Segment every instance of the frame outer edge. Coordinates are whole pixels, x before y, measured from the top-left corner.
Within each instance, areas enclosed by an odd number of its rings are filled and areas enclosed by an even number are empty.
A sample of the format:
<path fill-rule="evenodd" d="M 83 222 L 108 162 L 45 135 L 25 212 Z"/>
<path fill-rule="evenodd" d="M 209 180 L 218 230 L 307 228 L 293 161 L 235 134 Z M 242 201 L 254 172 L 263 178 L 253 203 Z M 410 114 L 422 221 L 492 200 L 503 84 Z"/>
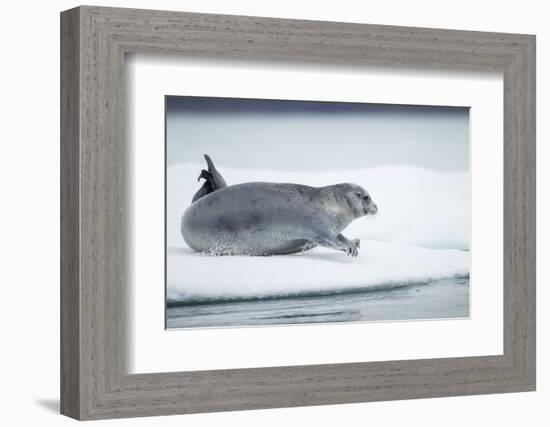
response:
<path fill-rule="evenodd" d="M 504 130 L 505 145 L 504 202 L 505 206 L 504 221 L 504 253 L 505 257 L 504 268 L 505 293 L 504 306 L 504 352 L 511 362 L 513 380 L 518 391 L 536 391 L 536 219 L 536 127 L 535 116 L 536 92 L 535 75 L 536 71 L 535 36 L 524 36 L 524 42 L 505 71 L 505 83 Z"/>
<path fill-rule="evenodd" d="M 536 391 L 536 246 L 536 35 L 526 36 L 526 43 L 523 58 L 523 68 L 519 77 L 523 82 L 525 90 L 524 101 L 521 105 L 523 109 L 523 119 L 522 140 L 518 143 L 525 144 L 522 161 L 520 167 L 524 176 L 523 188 L 525 193 L 525 204 L 523 208 L 525 213 L 525 268 L 524 297 L 525 311 L 524 316 L 525 328 L 524 371 L 526 384 L 526 388 L 531 391 Z"/>
<path fill-rule="evenodd" d="M 531 237 L 530 250 L 532 277 L 529 283 L 530 290 L 529 305 L 532 309 L 530 315 L 528 328 L 529 332 L 531 353 L 528 362 L 528 379 L 532 392 L 537 390 L 536 366 L 537 356 L 537 344 L 536 312 L 537 308 L 536 301 L 536 250 L 536 215 L 537 217 L 536 203 L 536 101 L 536 35 L 529 36 L 528 53 L 529 55 L 527 77 L 529 86 L 528 89 L 528 103 L 529 113 L 527 118 L 528 122 L 528 133 L 527 137 L 529 141 L 531 166 L 531 199 L 529 209 L 533 210 L 530 227 Z"/>
<path fill-rule="evenodd" d="M 60 75 L 61 79 L 60 90 L 60 116 L 61 120 L 60 137 L 60 162 L 61 166 L 60 181 L 61 190 L 60 209 L 60 228 L 61 232 L 60 251 L 60 276 L 61 280 L 60 305 L 61 322 L 60 337 L 60 413 L 80 420 L 81 412 L 80 355 L 80 247 L 79 186 L 80 164 L 79 154 L 80 140 L 80 10 L 76 8 L 60 13 L 61 26 L 60 39 L 61 52 Z"/>

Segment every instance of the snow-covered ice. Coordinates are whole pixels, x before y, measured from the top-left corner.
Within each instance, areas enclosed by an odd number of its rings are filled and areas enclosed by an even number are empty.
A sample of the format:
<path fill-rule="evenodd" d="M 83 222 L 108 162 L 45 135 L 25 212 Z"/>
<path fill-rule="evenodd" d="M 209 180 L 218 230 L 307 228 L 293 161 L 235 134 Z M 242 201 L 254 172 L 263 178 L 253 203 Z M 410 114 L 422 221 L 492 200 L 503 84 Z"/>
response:
<path fill-rule="evenodd" d="M 181 217 L 199 186 L 197 176 L 204 166 L 200 163 L 171 165 L 167 169 L 167 302 L 219 300 L 312 294 L 336 293 L 352 290 L 395 287 L 410 283 L 426 282 L 449 277 L 468 277 L 470 264 L 469 241 L 469 174 L 464 172 L 438 172 L 411 166 L 381 166 L 369 169 L 328 171 L 320 173 L 302 173 L 256 169 L 233 169 L 225 167 L 214 159 L 219 170 L 230 185 L 249 181 L 291 182 L 315 186 L 329 185 L 341 182 L 353 182 L 367 189 L 380 209 L 377 215 L 356 220 L 343 233 L 347 238 L 361 238 L 359 258 L 351 258 L 340 252 L 319 247 L 303 254 L 268 257 L 225 256 L 217 257 L 194 253 L 186 246 L 179 229 Z"/>

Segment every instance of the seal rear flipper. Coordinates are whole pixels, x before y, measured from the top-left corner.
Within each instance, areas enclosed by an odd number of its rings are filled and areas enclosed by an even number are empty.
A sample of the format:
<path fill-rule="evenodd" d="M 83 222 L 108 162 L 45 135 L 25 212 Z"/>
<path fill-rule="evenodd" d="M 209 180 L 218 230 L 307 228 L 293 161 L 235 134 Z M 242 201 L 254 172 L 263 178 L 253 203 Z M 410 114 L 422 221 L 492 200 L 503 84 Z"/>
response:
<path fill-rule="evenodd" d="M 212 185 L 213 191 L 223 188 L 227 187 L 227 184 L 222 175 L 218 171 L 209 155 L 205 154 L 204 157 L 208 166 L 208 171 L 210 175 L 209 179 Z M 204 169 L 203 172 L 207 172 Z M 201 175 L 202 177 L 202 172 Z"/>
<path fill-rule="evenodd" d="M 197 200 L 210 193 L 213 192 L 211 184 L 207 181 L 205 181 L 201 187 L 195 194 L 193 197 L 192 202 L 194 202 Z"/>
<path fill-rule="evenodd" d="M 200 189 L 194 194 L 192 201 L 193 202 L 219 189 L 227 187 L 225 180 L 215 167 L 213 162 L 211 158 L 206 153 L 204 156 L 209 170 L 202 169 L 200 173 L 198 180 L 204 179 L 205 181 Z"/>

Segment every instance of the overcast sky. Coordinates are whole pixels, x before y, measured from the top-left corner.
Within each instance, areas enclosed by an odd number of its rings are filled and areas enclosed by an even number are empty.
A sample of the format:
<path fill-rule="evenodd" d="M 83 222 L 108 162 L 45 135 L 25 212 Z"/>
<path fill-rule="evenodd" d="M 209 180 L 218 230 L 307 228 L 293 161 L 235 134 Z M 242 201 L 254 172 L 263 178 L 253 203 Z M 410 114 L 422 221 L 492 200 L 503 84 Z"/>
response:
<path fill-rule="evenodd" d="M 391 164 L 408 164 L 444 171 L 469 170 L 469 109 L 465 107 L 416 106 L 351 103 L 193 97 L 168 97 L 166 101 L 167 164 L 186 162 L 203 163 L 202 153 L 210 154 L 217 164 L 238 168 L 260 168 L 313 171 L 360 168 Z"/>

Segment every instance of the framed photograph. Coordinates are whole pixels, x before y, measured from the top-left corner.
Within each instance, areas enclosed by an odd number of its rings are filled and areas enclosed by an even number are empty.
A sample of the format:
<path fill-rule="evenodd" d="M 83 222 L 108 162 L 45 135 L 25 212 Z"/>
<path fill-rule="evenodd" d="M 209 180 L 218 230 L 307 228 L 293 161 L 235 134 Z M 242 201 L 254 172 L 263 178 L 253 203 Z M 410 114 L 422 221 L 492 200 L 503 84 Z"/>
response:
<path fill-rule="evenodd" d="M 535 389 L 535 36 L 477 32 L 82 6 L 61 13 L 61 412 L 81 420 L 527 391 Z"/>
<path fill-rule="evenodd" d="M 242 326 L 469 317 L 470 234 L 469 165 L 469 107 L 425 106 L 237 98 L 166 97 L 166 238 L 167 328 Z M 203 184 L 195 184 L 197 175 Z"/>

